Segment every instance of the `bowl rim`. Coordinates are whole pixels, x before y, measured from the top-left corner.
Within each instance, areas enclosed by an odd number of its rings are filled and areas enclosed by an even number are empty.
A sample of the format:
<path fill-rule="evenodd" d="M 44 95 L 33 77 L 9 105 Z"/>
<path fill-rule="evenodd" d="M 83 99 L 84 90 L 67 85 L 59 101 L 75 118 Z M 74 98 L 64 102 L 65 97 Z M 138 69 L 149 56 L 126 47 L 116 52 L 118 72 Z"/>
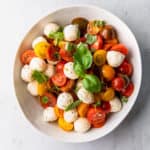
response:
<path fill-rule="evenodd" d="M 110 129 L 103 133 L 104 134 L 98 135 L 96 137 L 96 135 L 89 139 L 84 140 L 80 141 L 77 140 L 75 141 L 68 139 L 56 137 L 54 139 L 57 141 L 67 143 L 80 143 L 91 142 L 95 140 L 97 140 L 107 135 L 116 129 L 123 121 L 128 115 L 131 111 L 136 101 L 140 91 L 142 82 L 142 71 L 143 73 L 142 64 L 142 56 L 141 51 L 139 45 L 135 36 L 131 30 L 125 22 L 113 13 L 99 6 L 92 5 L 86 4 L 70 4 L 72 5 L 62 6 L 58 7 L 50 10 L 48 14 L 41 17 L 36 21 L 37 22 L 31 25 L 33 26 L 28 28 L 30 29 L 22 36 L 24 38 L 22 38 L 17 50 L 14 58 L 13 71 L 13 88 L 16 98 L 17 103 L 18 103 L 20 108 L 19 108 L 23 114 L 24 118 L 26 118 L 27 122 L 32 125 L 34 129 L 46 136 L 52 139 L 53 139 L 52 137 L 40 130 L 27 118 L 25 112 L 21 109 L 21 105 L 18 99 L 20 98 L 17 95 L 15 81 L 15 66 L 17 58 L 17 55 L 20 48 L 23 42 L 26 37 L 34 28 L 37 24 L 45 18 L 49 17 L 48 16 L 60 11 L 64 10 L 62 9 L 75 8 L 75 7 L 82 8 L 92 8 L 99 9 L 105 12 L 109 15 L 110 15 L 114 18 L 115 18 L 121 22 L 129 31 L 132 35 L 135 41 L 139 54 L 140 57 L 139 58 L 140 63 L 138 64 L 140 65 L 139 68 L 140 72 L 139 77 L 139 87 L 137 87 L 137 94 L 136 94 L 133 102 L 130 106 L 130 107 L 127 111 L 125 115 L 123 115 L 116 125 L 112 126 L 114 127 Z"/>

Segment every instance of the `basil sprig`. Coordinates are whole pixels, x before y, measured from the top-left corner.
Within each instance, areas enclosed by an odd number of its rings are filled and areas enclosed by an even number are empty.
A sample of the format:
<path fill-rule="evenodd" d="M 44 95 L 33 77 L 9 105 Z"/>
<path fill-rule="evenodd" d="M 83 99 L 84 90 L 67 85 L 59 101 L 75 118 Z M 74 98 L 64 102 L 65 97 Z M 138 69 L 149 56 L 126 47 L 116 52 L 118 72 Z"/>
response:
<path fill-rule="evenodd" d="M 73 102 L 65 108 L 65 111 L 70 111 L 68 110 L 74 109 L 78 106 L 80 105 L 81 101 L 82 100 L 78 100 L 74 102 Z"/>

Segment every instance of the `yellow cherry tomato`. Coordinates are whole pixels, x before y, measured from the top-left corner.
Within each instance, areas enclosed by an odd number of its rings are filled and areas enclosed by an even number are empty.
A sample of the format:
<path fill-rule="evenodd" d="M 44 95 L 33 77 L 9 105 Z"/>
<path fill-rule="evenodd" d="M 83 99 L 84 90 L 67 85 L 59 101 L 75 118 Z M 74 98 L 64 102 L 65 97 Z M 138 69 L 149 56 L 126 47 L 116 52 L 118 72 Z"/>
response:
<path fill-rule="evenodd" d="M 98 50 L 94 53 L 93 58 L 94 63 L 98 66 L 102 66 L 101 65 L 105 64 L 106 60 L 106 51 L 104 50 Z"/>
<path fill-rule="evenodd" d="M 66 131 L 69 131 L 73 130 L 73 126 L 74 127 L 72 123 L 69 123 L 64 120 L 64 118 L 60 118 L 59 117 L 58 122 L 59 127 Z"/>
<path fill-rule="evenodd" d="M 109 81 L 111 81 L 113 79 L 115 75 L 115 71 L 111 66 L 107 65 L 103 65 L 102 70 L 102 74 L 105 79 Z"/>
<path fill-rule="evenodd" d="M 115 92 L 113 88 L 110 88 L 106 89 L 106 91 L 102 93 L 102 95 L 101 96 L 103 101 L 109 101 L 113 99 L 115 95 Z"/>
<path fill-rule="evenodd" d="M 60 109 L 56 106 L 55 105 L 54 110 L 56 115 L 59 119 L 61 117 L 62 119 L 64 111 L 61 109 Z"/>
<path fill-rule="evenodd" d="M 48 87 L 47 88 L 47 83 L 43 83 L 39 84 L 38 82 L 38 88 L 37 86 L 38 91 L 38 95 L 41 96 L 43 96 L 46 91 L 47 91 Z"/>
<path fill-rule="evenodd" d="M 78 106 L 77 110 L 80 117 L 85 117 L 87 113 L 89 108 L 89 104 L 82 103 Z"/>
<path fill-rule="evenodd" d="M 46 59 L 46 54 L 49 48 L 50 48 L 50 44 L 47 42 L 40 42 L 36 44 L 34 49 L 35 55 L 39 57 L 44 59 L 45 57 Z"/>
<path fill-rule="evenodd" d="M 65 49 L 66 42 L 64 41 L 60 41 L 58 45 L 59 48 L 64 49 Z"/>

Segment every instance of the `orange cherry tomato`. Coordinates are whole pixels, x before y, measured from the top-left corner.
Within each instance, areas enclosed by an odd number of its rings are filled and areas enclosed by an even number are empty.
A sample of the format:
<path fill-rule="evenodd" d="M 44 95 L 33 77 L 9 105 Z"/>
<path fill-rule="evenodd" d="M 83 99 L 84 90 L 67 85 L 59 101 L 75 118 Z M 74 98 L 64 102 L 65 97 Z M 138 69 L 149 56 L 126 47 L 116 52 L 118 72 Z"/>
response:
<path fill-rule="evenodd" d="M 65 85 L 60 88 L 61 91 L 66 92 L 70 91 L 73 87 L 75 83 L 75 81 L 74 80 L 70 80 L 68 79 Z"/>
<path fill-rule="evenodd" d="M 124 46 L 126 45 L 121 44 L 117 44 L 115 45 L 110 49 L 117 51 L 118 51 L 126 55 L 128 54 L 128 49 Z"/>
<path fill-rule="evenodd" d="M 33 50 L 25 50 L 21 55 L 20 59 L 22 64 L 29 64 L 33 57 L 35 57 L 35 54 Z"/>
<path fill-rule="evenodd" d="M 62 59 L 68 62 L 71 61 L 73 61 L 73 54 L 69 51 L 62 49 L 60 49 L 59 53 Z"/>
<path fill-rule="evenodd" d="M 134 90 L 134 86 L 132 82 L 130 82 L 128 86 L 124 89 L 121 91 L 121 93 L 122 95 L 128 97 L 132 95 L 130 94 L 132 94 Z"/>
<path fill-rule="evenodd" d="M 56 106 L 54 108 L 55 113 L 58 118 L 63 117 L 64 111 Z"/>

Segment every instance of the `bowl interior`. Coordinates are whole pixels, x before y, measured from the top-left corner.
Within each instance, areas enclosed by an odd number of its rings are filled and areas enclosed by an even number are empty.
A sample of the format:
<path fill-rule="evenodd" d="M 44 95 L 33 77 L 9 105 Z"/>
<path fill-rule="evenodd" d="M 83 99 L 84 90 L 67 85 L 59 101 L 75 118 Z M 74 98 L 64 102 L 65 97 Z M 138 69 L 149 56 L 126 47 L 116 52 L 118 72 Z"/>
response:
<path fill-rule="evenodd" d="M 45 17 L 41 20 L 35 25 L 33 27 L 28 33 L 25 37 L 20 46 L 17 53 L 14 68 L 14 82 L 15 90 L 17 98 L 22 110 L 29 121 L 38 129 L 51 137 L 62 141 L 69 142 L 84 142 L 93 140 L 101 137 L 107 134 L 119 125 L 119 124 L 126 116 L 131 109 L 133 105 L 136 100 L 139 90 L 141 82 L 141 74 L 142 70 L 141 65 L 141 57 L 139 48 L 134 36 L 126 25 L 119 19 L 115 16 L 108 12 L 102 9 L 96 7 L 86 6 L 75 6 L 73 7 L 69 7 L 60 9 L 56 11 Z M 26 89 L 26 83 L 23 82 L 20 77 L 20 71 L 22 66 L 20 62 L 20 54 L 25 50 L 31 48 L 31 43 L 34 38 L 43 33 L 43 26 L 49 22 L 55 22 L 61 25 L 69 24 L 72 19 L 79 16 L 84 17 L 90 20 L 97 19 L 102 19 L 114 26 L 117 30 L 118 35 L 121 42 L 125 44 L 129 48 L 130 54 L 130 59 L 134 67 L 133 80 L 135 87 L 134 93 L 133 93 L 128 102 L 119 113 L 112 114 L 109 118 L 105 126 L 101 128 L 97 129 L 92 129 L 91 131 L 84 134 L 81 134 L 73 132 L 65 132 L 60 129 L 56 124 L 47 124 L 42 121 L 42 113 L 43 109 L 39 105 L 36 99 L 29 94 Z"/>

